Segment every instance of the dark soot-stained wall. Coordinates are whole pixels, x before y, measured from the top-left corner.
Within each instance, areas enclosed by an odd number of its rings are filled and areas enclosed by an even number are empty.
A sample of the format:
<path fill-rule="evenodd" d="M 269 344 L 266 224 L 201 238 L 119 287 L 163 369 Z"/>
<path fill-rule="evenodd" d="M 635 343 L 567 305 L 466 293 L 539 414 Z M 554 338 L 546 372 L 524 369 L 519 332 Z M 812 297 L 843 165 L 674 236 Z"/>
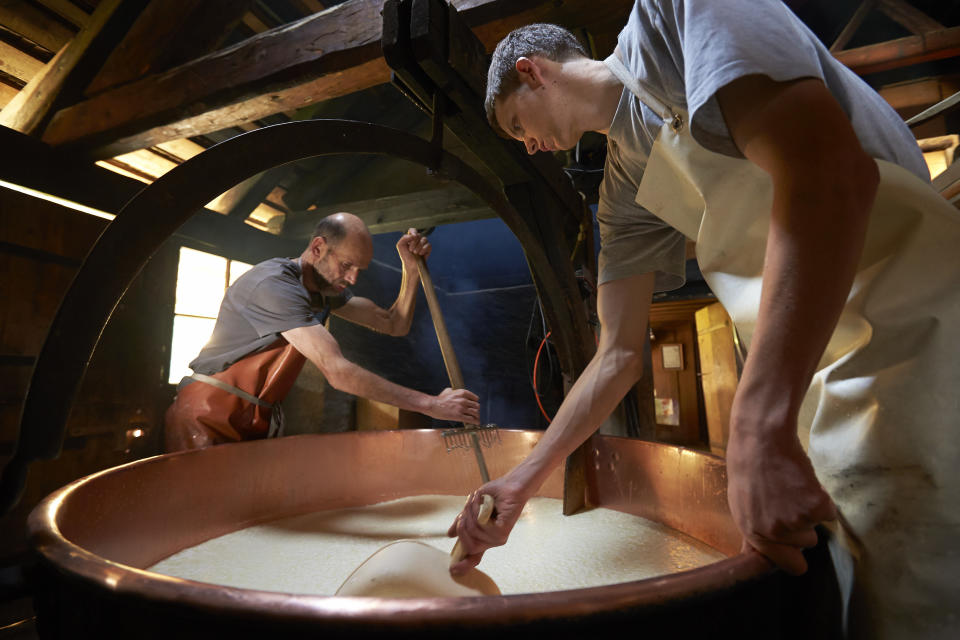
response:
<path fill-rule="evenodd" d="M 545 423 L 537 406 L 530 379 L 534 355 L 542 337 L 539 310 L 534 320 L 537 325 L 528 345 L 528 332 L 537 297 L 520 243 L 500 219 L 491 219 L 439 226 L 429 236 L 433 248 L 428 263 L 442 310 L 467 387 L 481 397 L 481 422 L 519 428 L 544 427 Z M 380 335 L 334 317 L 330 327 L 348 358 L 395 382 L 435 395 L 449 384 L 440 349 L 420 283 L 413 327 L 407 337 L 397 338 Z M 353 289 L 357 295 L 367 296 L 385 308 L 393 302 L 400 285 L 400 260 L 395 247 L 401 232 L 374 236 L 374 260 Z M 549 377 L 549 360 L 542 354 L 540 377 Z M 559 369 L 555 362 L 553 386 L 559 386 Z M 546 380 L 537 380 L 542 392 L 549 385 Z M 544 405 L 551 414 L 557 406 Z"/>

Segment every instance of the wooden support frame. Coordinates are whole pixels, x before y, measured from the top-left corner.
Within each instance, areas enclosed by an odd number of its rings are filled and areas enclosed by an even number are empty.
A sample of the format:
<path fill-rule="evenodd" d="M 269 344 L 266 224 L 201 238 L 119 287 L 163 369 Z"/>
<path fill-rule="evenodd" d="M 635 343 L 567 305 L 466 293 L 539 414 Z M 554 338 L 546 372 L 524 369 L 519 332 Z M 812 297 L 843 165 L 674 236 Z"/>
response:
<path fill-rule="evenodd" d="M 920 36 L 912 36 L 878 44 L 837 52 L 833 56 L 860 76 L 934 60 L 960 56 L 960 26 L 927 33 Z"/>
<path fill-rule="evenodd" d="M 889 85 L 879 88 L 878 93 L 895 109 L 907 109 L 934 105 L 960 90 L 960 75 L 945 75 Z"/>
<path fill-rule="evenodd" d="M 0 124 L 24 133 L 35 134 L 43 128 L 59 103 L 80 91 L 90 78 L 102 64 L 108 52 L 126 31 L 147 0 L 102 0 L 88 22 L 81 30 L 5 108 L 0 116 Z"/>
<path fill-rule="evenodd" d="M 182 0 L 178 2 L 152 2 L 145 8 L 124 38 L 109 56 L 101 69 L 84 91 L 84 95 L 89 97 L 110 88 L 131 82 L 147 75 L 164 71 L 215 50 L 238 22 L 253 0 Z"/>
<path fill-rule="evenodd" d="M 903 0 L 879 0 L 879 10 L 886 15 L 916 35 L 921 35 L 933 31 L 944 30 L 945 26 Z"/>
<path fill-rule="evenodd" d="M 301 211 L 289 216 L 284 226 L 284 236 L 309 238 L 317 222 L 324 217 L 342 211 L 353 213 L 362 219 L 373 234 L 407 230 L 411 227 L 422 229 L 449 223 L 492 218 L 497 216 L 491 209 L 466 190 L 456 186 L 446 186 L 442 188 L 358 201 L 333 204 L 307 211 Z"/>
<path fill-rule="evenodd" d="M 74 37 L 74 31 L 57 20 L 24 0 L 6 0 L 0 4 L 0 23 L 6 26 L 12 31 L 23 36 L 51 52 L 56 53 Z"/>
<path fill-rule="evenodd" d="M 880 0 L 862 0 L 861 3 L 854 12 L 846 25 L 830 47 L 829 50 L 832 54 L 843 49 L 860 27 L 866 17 L 877 5 Z"/>
<path fill-rule="evenodd" d="M 380 52 L 381 26 L 380 13 L 384 0 L 350 0 L 298 21 L 272 29 L 231 47 L 164 72 L 109 90 L 59 111 L 42 137 L 53 146 L 67 145 L 83 148 L 88 155 L 100 159 L 170 140 L 204 134 L 389 82 L 389 70 Z M 542 21 L 573 25 L 625 19 L 632 4 L 631 0 L 608 0 L 600 5 L 590 0 L 568 0 L 562 3 L 525 0 L 454 0 L 453 4 L 471 28 L 484 34 L 484 47 L 490 47 L 508 30 L 529 22 Z"/>
<path fill-rule="evenodd" d="M 577 284 L 572 261 L 578 254 L 593 269 L 592 250 L 578 253 L 580 229 L 591 223 L 581 196 L 573 189 L 572 182 L 550 154 L 526 155 L 518 143 L 499 138 L 487 123 L 482 101 L 486 62 L 484 46 L 463 21 L 459 13 L 441 0 L 389 0 L 384 7 L 383 52 L 405 94 L 434 118 L 434 140 L 440 139 L 439 121 L 470 148 L 504 184 L 504 193 L 521 219 L 505 220 L 522 245 L 551 330 L 567 383 L 573 384 L 594 352 L 593 335 L 587 323 L 587 309 Z M 564 487 L 564 514 L 573 514 L 587 506 L 586 466 L 592 445 L 588 440 L 566 460 Z"/>
<path fill-rule="evenodd" d="M 42 62 L 23 52 L 8 43 L 0 41 L 0 70 L 18 80 L 28 83 L 43 70 L 44 66 Z"/>
<path fill-rule="evenodd" d="M 48 9 L 79 28 L 85 27 L 91 16 L 78 7 L 69 0 L 36 0 L 42 5 Z"/>

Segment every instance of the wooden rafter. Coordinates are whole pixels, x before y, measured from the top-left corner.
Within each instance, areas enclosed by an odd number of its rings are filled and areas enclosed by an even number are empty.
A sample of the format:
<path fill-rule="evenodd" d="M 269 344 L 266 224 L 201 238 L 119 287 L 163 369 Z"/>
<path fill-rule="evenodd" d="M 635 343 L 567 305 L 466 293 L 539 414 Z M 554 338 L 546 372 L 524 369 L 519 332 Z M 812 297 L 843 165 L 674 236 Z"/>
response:
<path fill-rule="evenodd" d="M 857 73 L 861 75 L 903 67 L 928 61 L 960 56 L 960 27 L 954 27 L 937 31 L 929 32 L 921 36 L 912 36 L 882 43 L 838 52 L 834 54 L 837 59 Z"/>
<path fill-rule="evenodd" d="M 960 201 L 954 200 L 960 196 L 960 162 L 954 162 L 942 173 L 932 181 L 934 188 L 945 198 L 955 202 L 958 207 L 960 207 Z"/>
<path fill-rule="evenodd" d="M 0 82 L 0 109 L 6 106 L 19 92 L 19 90 L 9 85 Z"/>
<path fill-rule="evenodd" d="M 878 92 L 894 109 L 904 109 L 929 106 L 938 102 L 960 90 L 960 76 L 942 76 L 944 77 L 925 78 L 918 80 L 900 83 L 880 88 Z"/>
<path fill-rule="evenodd" d="M 389 81 L 389 70 L 380 53 L 381 22 L 380 11 L 383 0 L 351 0 L 298 21 L 268 31 L 236 45 L 173 69 L 102 93 L 58 113 L 42 138 L 53 145 L 79 145 L 100 159 L 161 142 L 206 133 L 368 88 Z M 599 5 L 591 0 L 569 0 L 561 4 L 518 0 L 457 0 L 452 4 L 463 11 L 464 18 L 478 31 L 498 38 L 511 28 L 539 19 L 574 26 L 608 19 L 615 13 L 625 18 L 632 3 L 627 0 L 610 0 Z M 497 41 L 483 41 L 488 48 Z"/>
<path fill-rule="evenodd" d="M 828 50 L 832 53 L 842 50 L 860 27 L 866 17 L 877 5 L 880 0 L 862 0 L 859 6 L 854 12 L 850 19 Z"/>
<path fill-rule="evenodd" d="M 217 49 L 238 22 L 253 0 L 182 0 L 178 2 L 152 2 L 145 8 L 127 34 L 107 59 L 102 68 L 84 92 L 88 97 L 109 88 L 127 83 L 149 74 L 161 72 Z"/>
<path fill-rule="evenodd" d="M 31 78 L 29 83 L 0 113 L 0 124 L 24 133 L 32 133 L 46 118 L 65 82 L 87 52 L 93 42 L 120 4 L 122 0 L 102 0 L 96 11 L 86 25 L 70 43 L 59 51 L 50 62 Z"/>
<path fill-rule="evenodd" d="M 48 9 L 79 28 L 85 26 L 91 16 L 69 0 L 36 0 L 42 5 Z"/>
<path fill-rule="evenodd" d="M 879 0 L 878 9 L 886 15 L 916 35 L 921 35 L 928 32 L 946 29 L 945 26 L 903 0 Z"/>
<path fill-rule="evenodd" d="M 0 71 L 24 82 L 28 82 L 43 70 L 44 63 L 5 42 L 0 41 Z"/>
<path fill-rule="evenodd" d="M 304 14 L 316 13 L 325 9 L 328 4 L 317 0 L 291 0 L 297 5 L 301 7 Z"/>
<path fill-rule="evenodd" d="M 252 12 L 246 12 L 242 17 L 242 22 L 251 30 L 255 33 L 262 33 L 270 29 L 268 26 L 262 19 Z"/>
<path fill-rule="evenodd" d="M 930 32 L 944 30 L 945 26 L 903 0 L 862 0 L 845 27 L 830 47 L 830 51 L 834 53 L 841 51 L 861 26 L 868 14 L 875 10 L 880 11 L 915 35 L 922 35 Z"/>
<path fill-rule="evenodd" d="M 53 53 L 58 51 L 74 36 L 74 31 L 30 4 L 24 0 L 6 0 L 0 4 L 0 23 L 10 30 L 28 39 Z"/>
<path fill-rule="evenodd" d="M 495 213 L 465 189 L 454 186 L 448 186 L 443 188 L 366 200 L 333 204 L 303 212 L 297 212 L 289 216 L 284 228 L 284 235 L 292 237 L 309 237 L 318 221 L 326 216 L 343 211 L 352 213 L 363 219 L 373 234 L 395 231 L 404 231 L 411 227 L 423 229 L 453 222 L 461 222 L 495 217 Z"/>

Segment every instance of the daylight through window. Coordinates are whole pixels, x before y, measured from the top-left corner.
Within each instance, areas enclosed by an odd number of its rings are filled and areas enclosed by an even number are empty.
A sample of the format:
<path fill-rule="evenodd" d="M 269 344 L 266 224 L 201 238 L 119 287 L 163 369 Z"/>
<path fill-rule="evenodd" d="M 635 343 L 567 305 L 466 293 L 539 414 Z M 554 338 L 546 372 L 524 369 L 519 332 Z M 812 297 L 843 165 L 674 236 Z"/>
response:
<path fill-rule="evenodd" d="M 227 287 L 253 265 L 181 246 L 178 269 L 173 333 L 168 383 L 177 384 L 183 377 L 192 373 L 188 365 L 196 357 L 211 335 L 223 296 Z"/>

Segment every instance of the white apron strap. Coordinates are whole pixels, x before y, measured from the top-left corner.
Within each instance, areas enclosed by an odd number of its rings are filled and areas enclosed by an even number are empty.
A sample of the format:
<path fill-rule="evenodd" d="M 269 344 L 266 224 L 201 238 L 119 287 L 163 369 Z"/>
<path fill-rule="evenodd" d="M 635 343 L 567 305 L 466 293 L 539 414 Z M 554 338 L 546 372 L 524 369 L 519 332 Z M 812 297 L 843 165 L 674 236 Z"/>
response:
<path fill-rule="evenodd" d="M 675 131 L 682 127 L 683 120 L 679 112 L 669 106 L 644 87 L 640 82 L 626 67 L 615 52 L 603 61 L 613 74 L 643 103 L 654 112 L 665 122 L 669 122 Z"/>

